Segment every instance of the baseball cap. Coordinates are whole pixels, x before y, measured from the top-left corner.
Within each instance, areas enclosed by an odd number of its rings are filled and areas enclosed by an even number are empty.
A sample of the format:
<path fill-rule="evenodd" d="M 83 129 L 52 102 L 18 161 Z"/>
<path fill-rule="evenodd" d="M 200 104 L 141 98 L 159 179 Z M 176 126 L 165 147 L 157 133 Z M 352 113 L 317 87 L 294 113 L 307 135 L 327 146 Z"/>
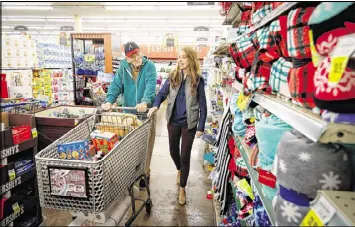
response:
<path fill-rule="evenodd" d="M 125 55 L 128 57 L 132 56 L 133 54 L 138 52 L 140 49 L 138 45 L 134 42 L 127 42 L 125 45 Z"/>

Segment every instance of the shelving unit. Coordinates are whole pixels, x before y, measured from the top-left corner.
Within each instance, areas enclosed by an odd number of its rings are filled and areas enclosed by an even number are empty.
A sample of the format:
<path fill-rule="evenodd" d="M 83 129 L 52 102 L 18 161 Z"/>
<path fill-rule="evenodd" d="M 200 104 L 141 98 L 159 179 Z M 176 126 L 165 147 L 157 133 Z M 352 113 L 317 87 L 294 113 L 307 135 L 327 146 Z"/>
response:
<path fill-rule="evenodd" d="M 223 25 L 233 25 L 239 21 L 240 21 L 241 13 L 240 9 L 237 3 L 238 2 L 233 2 L 223 23 Z"/>
<path fill-rule="evenodd" d="M 281 99 L 274 95 L 266 95 L 255 93 L 253 97 L 253 100 L 260 105 L 275 115 L 306 136 L 310 139 L 315 142 L 326 143 L 340 143 L 355 144 L 355 125 L 329 123 L 321 119 L 318 115 L 314 114 L 311 110 L 300 107 L 290 102 L 287 102 Z M 235 86 L 239 91 L 242 91 L 243 85 L 237 82 L 236 81 Z"/>
<path fill-rule="evenodd" d="M 221 207 L 220 202 L 215 199 L 215 196 L 213 199 L 213 204 L 215 215 L 214 219 L 215 221 L 215 226 L 219 226 L 219 224 L 221 221 L 221 214 L 220 216 Z"/>
<path fill-rule="evenodd" d="M 327 225 L 328 226 L 355 226 L 355 192 L 325 191 L 318 191 L 317 196 L 313 203 L 320 203 L 328 208 L 332 208 L 336 211 L 333 217 Z"/>
<path fill-rule="evenodd" d="M 243 159 L 246 164 L 249 174 L 250 177 L 255 186 L 261 200 L 268 215 L 272 225 L 275 226 L 275 219 L 276 215 L 274 210 L 272 206 L 272 201 L 267 198 L 263 193 L 262 189 L 262 185 L 258 182 L 258 174 L 256 170 L 252 168 L 249 162 L 249 157 L 251 153 L 250 149 L 243 143 L 243 139 L 242 138 L 238 136 L 239 137 L 235 137 L 236 145 L 238 147 Z"/>

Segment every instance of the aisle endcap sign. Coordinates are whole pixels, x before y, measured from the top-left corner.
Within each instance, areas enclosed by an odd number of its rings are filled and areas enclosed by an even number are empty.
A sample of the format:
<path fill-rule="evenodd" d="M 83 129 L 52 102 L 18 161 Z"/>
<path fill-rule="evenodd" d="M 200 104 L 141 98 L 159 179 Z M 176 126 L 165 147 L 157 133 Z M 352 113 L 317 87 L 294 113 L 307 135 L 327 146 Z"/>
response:
<path fill-rule="evenodd" d="M 60 29 L 60 31 L 74 31 L 74 27 L 72 26 L 61 26 Z"/>

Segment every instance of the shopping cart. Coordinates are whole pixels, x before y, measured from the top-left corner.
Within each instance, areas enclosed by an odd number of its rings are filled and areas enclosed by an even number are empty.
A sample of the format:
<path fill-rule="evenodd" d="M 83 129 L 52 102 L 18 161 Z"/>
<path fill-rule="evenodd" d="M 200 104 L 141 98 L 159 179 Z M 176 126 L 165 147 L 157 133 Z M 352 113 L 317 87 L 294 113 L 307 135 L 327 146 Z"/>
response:
<path fill-rule="evenodd" d="M 0 112 L 14 113 L 19 114 L 19 113 L 24 114 L 33 114 L 38 111 L 44 106 L 47 104 L 43 102 L 38 100 L 25 101 L 27 100 L 22 101 L 21 99 L 1 99 L 0 102 Z"/>
<path fill-rule="evenodd" d="M 39 192 L 41 207 L 67 211 L 93 216 L 102 221 L 106 221 L 113 203 L 118 201 L 122 201 L 127 191 L 131 197 L 132 215 L 125 225 L 128 226 L 132 223 L 145 206 L 147 213 L 151 213 L 152 203 L 150 196 L 150 192 L 145 171 L 146 156 L 148 149 L 148 144 L 150 133 L 151 122 L 146 113 L 142 114 L 125 114 L 114 112 L 102 112 L 99 108 L 95 113 L 83 122 L 36 155 L 36 163 Z M 66 160 L 59 158 L 57 147 L 58 144 L 83 140 L 89 138 L 91 132 L 95 129 L 111 132 L 116 132 L 122 138 L 115 146 L 102 160 L 96 161 Z M 61 185 L 66 192 L 66 177 L 58 177 L 54 183 L 50 173 L 60 170 L 65 174 L 74 173 L 85 177 L 77 184 L 81 183 L 81 194 L 68 196 L 62 193 L 57 193 L 59 188 L 52 188 Z M 147 192 L 148 196 L 140 208 L 136 210 L 133 188 L 135 183 L 143 178 L 147 186 Z M 124 108 L 113 108 L 116 110 L 133 112 L 133 108 L 122 107 Z"/>

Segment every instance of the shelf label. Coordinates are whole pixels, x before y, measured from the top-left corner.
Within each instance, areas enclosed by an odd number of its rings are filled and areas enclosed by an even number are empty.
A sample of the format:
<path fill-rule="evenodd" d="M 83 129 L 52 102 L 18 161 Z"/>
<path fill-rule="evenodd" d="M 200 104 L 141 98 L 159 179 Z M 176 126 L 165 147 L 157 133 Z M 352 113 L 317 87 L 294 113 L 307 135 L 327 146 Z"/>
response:
<path fill-rule="evenodd" d="M 11 181 L 7 182 L 7 183 L 2 185 L 1 188 L 1 194 L 2 194 L 21 184 L 22 183 L 22 179 L 20 175 L 19 177 Z"/>
<path fill-rule="evenodd" d="M 21 211 L 19 204 L 16 202 L 16 203 L 12 205 L 13 210 L 15 214 L 18 213 L 22 212 Z"/>
<path fill-rule="evenodd" d="M 313 209 L 311 209 L 307 214 L 301 223 L 300 226 L 324 226 L 323 222 L 321 220 Z"/>
<path fill-rule="evenodd" d="M 86 62 L 91 62 L 95 61 L 95 55 L 90 54 L 86 54 L 85 57 L 84 56 Z"/>
<path fill-rule="evenodd" d="M 32 131 L 32 138 L 37 138 L 38 137 L 38 133 L 36 128 L 33 128 Z"/>
<path fill-rule="evenodd" d="M 345 71 L 349 58 L 350 57 L 342 56 L 334 56 L 336 57 L 331 57 L 331 64 L 328 79 L 329 83 L 333 83 L 337 84 L 340 80 L 342 76 Z"/>
<path fill-rule="evenodd" d="M 2 159 L 9 156 L 13 155 L 19 152 L 19 145 L 15 145 L 15 146 L 5 149 L 1 151 L 1 156 L 0 158 Z"/>
<path fill-rule="evenodd" d="M 11 169 L 8 171 L 9 181 L 11 181 L 15 180 L 16 176 L 15 170 L 13 169 Z"/>
<path fill-rule="evenodd" d="M 242 111 L 248 107 L 252 99 L 252 95 L 250 94 L 246 96 L 242 93 L 244 92 L 240 92 L 239 95 L 237 102 L 237 105 L 240 110 L 241 111 Z"/>

